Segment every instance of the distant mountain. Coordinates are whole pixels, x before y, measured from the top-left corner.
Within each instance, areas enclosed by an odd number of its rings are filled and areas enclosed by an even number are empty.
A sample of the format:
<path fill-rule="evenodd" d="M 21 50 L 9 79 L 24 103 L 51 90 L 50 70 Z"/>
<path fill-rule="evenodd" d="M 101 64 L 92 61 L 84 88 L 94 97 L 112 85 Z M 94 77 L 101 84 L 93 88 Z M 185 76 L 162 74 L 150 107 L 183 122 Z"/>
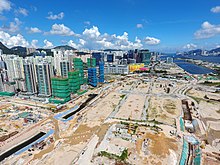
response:
<path fill-rule="evenodd" d="M 1 41 L 0 43 L 0 49 L 2 50 L 3 54 L 13 54 L 14 53 L 13 50 L 12 50 L 8 48 L 3 44 L 2 43 Z"/>
<path fill-rule="evenodd" d="M 187 53 L 190 55 L 201 55 L 202 54 L 202 50 L 200 49 L 195 49 L 197 50 L 192 50 Z"/>
<path fill-rule="evenodd" d="M 53 51 L 52 53 L 51 49 L 38 48 L 38 49 L 35 50 L 37 51 L 41 51 L 39 52 L 44 51 L 47 53 L 47 56 L 53 56 Z M 31 55 L 34 53 L 30 54 Z"/>
<path fill-rule="evenodd" d="M 121 49 L 106 49 L 103 51 L 121 51 Z"/>
<path fill-rule="evenodd" d="M 64 46 L 58 46 L 54 47 L 54 49 L 58 49 L 67 50 L 78 50 L 72 47 L 67 45 L 62 45 Z"/>
<path fill-rule="evenodd" d="M 216 55 L 214 56 L 219 55 L 220 55 L 220 48 L 214 48 L 216 49 L 208 50 L 197 49 L 195 50 L 191 50 L 187 52 L 185 52 L 182 54 L 187 56 L 188 55 L 194 56 L 197 55 Z M 204 53 L 205 50 L 206 52 L 206 54 L 202 54 Z"/>
<path fill-rule="evenodd" d="M 13 54 L 17 54 L 23 57 L 25 57 L 27 54 L 27 48 L 25 47 L 19 46 L 15 46 L 17 47 L 12 47 L 11 50 L 15 53 Z"/>
<path fill-rule="evenodd" d="M 220 47 L 218 48 L 216 48 L 209 51 L 209 53 L 215 53 L 220 52 Z"/>

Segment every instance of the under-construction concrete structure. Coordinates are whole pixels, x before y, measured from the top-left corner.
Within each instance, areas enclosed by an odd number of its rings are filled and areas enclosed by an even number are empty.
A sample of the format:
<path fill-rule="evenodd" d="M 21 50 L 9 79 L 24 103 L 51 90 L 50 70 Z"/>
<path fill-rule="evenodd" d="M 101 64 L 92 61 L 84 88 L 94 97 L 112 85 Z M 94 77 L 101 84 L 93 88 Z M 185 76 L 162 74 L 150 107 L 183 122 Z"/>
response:
<path fill-rule="evenodd" d="M 89 67 L 87 68 L 96 67 L 96 59 L 94 58 L 87 58 L 87 67 Z"/>
<path fill-rule="evenodd" d="M 100 62 L 99 65 L 99 81 L 100 83 L 104 83 L 104 62 Z"/>
<path fill-rule="evenodd" d="M 80 88 L 80 79 L 79 74 L 80 76 L 80 71 L 76 70 L 77 71 L 72 71 L 68 72 L 68 81 L 71 94 L 72 93 L 76 93 Z"/>
<path fill-rule="evenodd" d="M 98 86 L 97 85 L 97 69 L 95 68 L 89 68 L 88 71 L 88 84 L 94 87 Z"/>
<path fill-rule="evenodd" d="M 83 65 L 83 61 L 79 58 L 74 58 L 73 61 L 74 70 L 77 71 L 79 71 L 79 82 L 81 86 L 84 82 L 84 76 Z"/>
<path fill-rule="evenodd" d="M 52 98 L 50 98 L 50 102 L 56 103 L 57 104 L 61 103 L 62 104 L 69 101 L 71 99 L 70 95 L 70 91 L 69 86 L 68 78 L 54 77 L 52 79 L 51 77 L 52 93 Z"/>

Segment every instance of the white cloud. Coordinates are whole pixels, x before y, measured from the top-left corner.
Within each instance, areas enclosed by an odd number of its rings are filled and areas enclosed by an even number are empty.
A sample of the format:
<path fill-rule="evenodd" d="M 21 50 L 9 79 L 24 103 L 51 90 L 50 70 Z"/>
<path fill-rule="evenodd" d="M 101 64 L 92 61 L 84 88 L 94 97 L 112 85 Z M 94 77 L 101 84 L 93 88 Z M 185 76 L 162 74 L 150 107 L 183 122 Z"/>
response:
<path fill-rule="evenodd" d="M 71 39 L 68 43 L 68 45 L 76 49 L 78 49 L 82 48 L 82 45 L 81 44 L 77 44 L 72 40 Z"/>
<path fill-rule="evenodd" d="M 106 49 L 110 48 L 119 49 L 135 49 L 142 48 L 143 45 L 141 40 L 136 37 L 134 42 L 130 41 L 129 42 L 128 34 L 129 33 L 125 32 L 121 35 L 112 34 L 112 35 L 106 33 L 102 34 L 99 31 L 98 27 L 94 26 L 92 28 L 88 29 L 86 28 L 82 34 L 81 33 L 78 45 L 75 43 L 78 47 L 82 48 L 93 49 Z M 82 46 L 79 46 L 80 45 Z"/>
<path fill-rule="evenodd" d="M 30 27 L 32 28 L 28 28 L 28 33 L 41 33 L 42 32 L 39 28 L 35 27 Z"/>
<path fill-rule="evenodd" d="M 52 13 L 52 12 L 47 13 L 49 14 L 49 16 L 45 18 L 52 20 L 60 20 L 64 18 L 64 12 L 62 12 L 58 14 L 57 15 Z"/>
<path fill-rule="evenodd" d="M 220 48 L 220 45 L 216 45 L 216 48 Z"/>
<path fill-rule="evenodd" d="M 211 12 L 216 13 L 220 13 L 220 6 L 215 6 L 217 7 L 213 7 L 211 10 Z"/>
<path fill-rule="evenodd" d="M 20 34 L 14 35 L 16 36 L 11 36 L 11 35 L 5 32 L 1 31 L 0 32 L 0 41 L 5 45 L 9 47 L 19 46 L 28 47 L 29 45 L 28 41 Z"/>
<path fill-rule="evenodd" d="M 14 22 L 10 22 L 9 26 L 7 26 L 3 25 L 0 29 L 1 30 L 6 31 L 12 33 L 18 32 L 20 30 L 20 26 L 22 23 L 17 17 L 16 19 L 15 17 Z"/>
<path fill-rule="evenodd" d="M 160 40 L 156 38 L 152 37 L 146 37 L 144 40 L 144 42 L 148 45 L 156 45 L 160 44 Z"/>
<path fill-rule="evenodd" d="M 67 27 L 63 24 L 56 24 L 52 25 L 52 27 L 50 31 L 45 33 L 46 34 L 56 35 L 67 36 L 76 36 L 78 35 L 74 33 L 71 29 Z"/>
<path fill-rule="evenodd" d="M 20 14 L 24 16 L 28 16 L 28 10 L 24 8 L 20 8 L 16 10 L 15 11 L 16 14 Z"/>
<path fill-rule="evenodd" d="M 194 33 L 195 38 L 199 39 L 210 38 L 220 34 L 220 25 L 215 25 L 211 24 L 207 21 L 205 22 L 201 25 L 201 29 L 200 29 Z"/>
<path fill-rule="evenodd" d="M 79 43 L 83 46 L 85 45 L 86 41 L 82 39 L 79 39 Z"/>
<path fill-rule="evenodd" d="M 94 26 L 92 28 L 88 29 L 86 28 L 83 33 L 83 35 L 88 37 L 91 38 L 96 38 L 100 36 L 100 31 L 99 33 L 98 27 Z"/>
<path fill-rule="evenodd" d="M 38 40 L 32 40 L 31 43 L 31 47 L 35 48 L 39 47 L 36 45 L 38 44 Z"/>
<path fill-rule="evenodd" d="M 143 46 L 142 42 L 139 38 L 138 40 L 138 37 L 135 38 L 134 47 L 137 48 L 142 48 Z"/>
<path fill-rule="evenodd" d="M 53 43 L 47 40 L 44 40 L 44 45 L 45 43 L 44 48 L 52 48 L 53 47 Z"/>
<path fill-rule="evenodd" d="M 89 21 L 85 21 L 84 24 L 86 25 L 90 25 L 92 23 Z"/>
<path fill-rule="evenodd" d="M 197 48 L 197 45 L 193 44 L 194 43 L 190 43 L 188 44 L 187 44 L 182 48 L 187 49 L 193 49 Z"/>
<path fill-rule="evenodd" d="M 11 8 L 11 4 L 9 0 L 1 0 L 0 5 L 0 14 L 4 11 L 9 11 Z"/>
<path fill-rule="evenodd" d="M 143 24 L 137 24 L 136 27 L 140 29 L 143 28 Z"/>

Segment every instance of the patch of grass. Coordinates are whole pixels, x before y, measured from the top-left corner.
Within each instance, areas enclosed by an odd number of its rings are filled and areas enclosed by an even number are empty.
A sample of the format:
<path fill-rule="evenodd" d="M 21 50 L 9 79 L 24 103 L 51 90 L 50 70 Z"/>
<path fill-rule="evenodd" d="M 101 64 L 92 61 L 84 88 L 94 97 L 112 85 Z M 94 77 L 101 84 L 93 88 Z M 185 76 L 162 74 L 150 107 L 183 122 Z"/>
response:
<path fill-rule="evenodd" d="M 125 161 L 128 157 L 128 149 L 124 149 L 121 155 L 119 156 L 115 154 L 109 153 L 105 151 L 102 151 L 97 155 L 102 156 L 106 157 L 110 159 L 114 159 L 120 161 Z"/>
<path fill-rule="evenodd" d="M 120 160 L 124 161 L 125 160 L 128 158 L 128 149 L 124 149 L 120 157 Z"/>
<path fill-rule="evenodd" d="M 120 96 L 122 100 L 126 95 L 121 95 L 122 96 Z"/>
<path fill-rule="evenodd" d="M 123 140 L 129 141 L 129 139 L 127 138 L 122 137 Z"/>

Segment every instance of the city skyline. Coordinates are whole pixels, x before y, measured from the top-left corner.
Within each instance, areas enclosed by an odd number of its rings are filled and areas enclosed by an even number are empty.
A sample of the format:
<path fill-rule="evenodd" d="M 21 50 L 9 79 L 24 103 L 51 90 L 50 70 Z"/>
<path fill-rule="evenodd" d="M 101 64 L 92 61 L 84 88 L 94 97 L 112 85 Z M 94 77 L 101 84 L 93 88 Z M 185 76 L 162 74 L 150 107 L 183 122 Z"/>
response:
<path fill-rule="evenodd" d="M 60 1 L 46 2 L 41 0 L 36 2 L 25 0 L 21 2 L 14 0 L 1 0 L 0 7 L 0 41 L 8 47 L 18 46 L 51 48 L 54 46 L 66 44 L 78 49 L 106 49 L 110 48 L 125 49 L 136 49 L 147 48 L 154 51 L 171 52 L 187 50 L 199 48 L 206 49 L 214 48 L 219 46 L 220 32 L 220 26 L 218 21 L 220 16 L 220 3 L 213 1 L 206 1 L 202 2 L 197 0 L 192 2 L 188 0 L 180 2 L 172 1 L 165 1 L 123 0 L 107 2 L 98 1 L 70 1 L 58 2 Z"/>

